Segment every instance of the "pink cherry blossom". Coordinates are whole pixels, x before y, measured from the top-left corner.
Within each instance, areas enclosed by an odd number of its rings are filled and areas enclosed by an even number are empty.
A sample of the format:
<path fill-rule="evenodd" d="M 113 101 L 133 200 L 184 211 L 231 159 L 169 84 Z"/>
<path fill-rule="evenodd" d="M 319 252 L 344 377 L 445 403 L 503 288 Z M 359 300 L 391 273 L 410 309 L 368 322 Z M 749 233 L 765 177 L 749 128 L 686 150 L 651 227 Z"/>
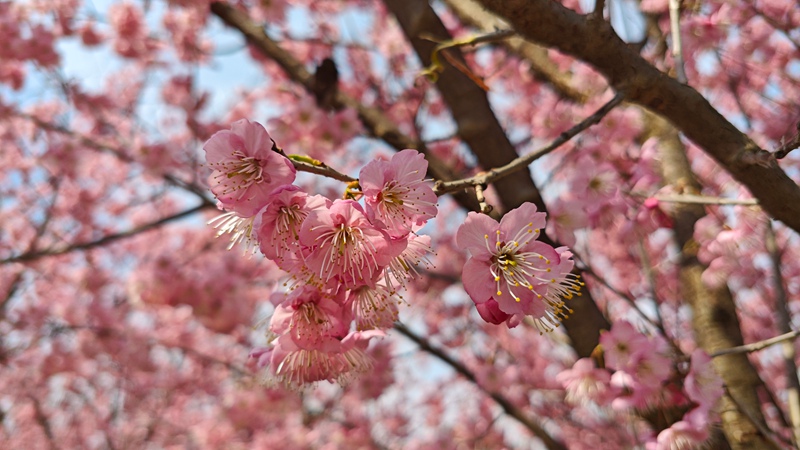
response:
<path fill-rule="evenodd" d="M 280 384 L 292 388 L 299 388 L 312 383 L 325 380 L 332 382 L 346 383 L 354 376 L 370 369 L 371 361 L 365 350 L 370 339 L 377 336 L 382 336 L 383 332 L 373 330 L 365 332 L 352 332 L 340 339 L 330 337 L 301 345 L 289 335 L 283 335 L 273 342 L 271 347 L 260 347 L 253 350 L 249 356 L 257 360 L 258 367 L 263 369 L 262 381 L 268 385 Z"/>
<path fill-rule="evenodd" d="M 300 231 L 300 242 L 311 250 L 305 260 L 311 271 L 324 283 L 338 285 L 345 288 L 352 288 L 364 285 L 373 285 L 386 266 L 404 250 L 406 241 L 391 239 L 386 232 L 376 227 L 369 221 L 360 205 L 353 200 L 336 200 L 328 208 L 312 210 L 304 221 Z"/>
<path fill-rule="evenodd" d="M 394 154 L 390 161 L 373 160 L 360 171 L 359 182 L 367 205 L 377 218 L 387 225 L 389 233 L 394 236 L 401 236 L 410 232 L 412 226 L 424 224 L 427 220 L 436 216 L 437 212 L 436 202 L 437 198 L 429 183 L 424 180 L 428 165 L 423 155 L 415 150 L 406 149 Z"/>
<path fill-rule="evenodd" d="M 330 206 L 330 200 L 318 195 L 310 196 L 298 187 L 291 185 L 286 185 L 277 188 L 270 196 L 270 202 L 256 214 L 253 224 L 254 229 L 257 235 L 261 251 L 268 258 L 275 261 L 283 270 L 291 270 L 297 260 L 302 259 L 302 248 L 300 242 L 300 230 L 303 222 L 311 211 Z"/>
<path fill-rule="evenodd" d="M 296 172 L 292 163 L 288 159 L 272 150 L 273 142 L 264 127 L 258 123 L 244 119 L 231 124 L 231 130 L 218 131 L 209 139 L 203 147 L 206 153 L 207 165 L 214 170 L 210 179 L 212 191 L 225 208 L 236 212 L 243 217 L 251 217 L 268 202 L 269 196 L 274 189 L 282 185 L 288 185 L 294 181 Z"/>
<path fill-rule="evenodd" d="M 398 297 L 384 285 L 376 284 L 374 287 L 364 286 L 351 290 L 348 294 L 346 306 L 350 308 L 356 324 L 356 329 L 360 331 L 374 329 L 384 329 L 391 328 L 393 324 L 398 318 L 398 310 L 397 305 L 400 301 Z"/>
<path fill-rule="evenodd" d="M 342 305 L 344 296 L 342 292 L 333 295 L 322 292 L 314 286 L 302 286 L 295 289 L 286 295 L 278 295 L 278 299 L 282 298 L 270 321 L 270 331 L 278 336 L 288 332 L 299 346 L 307 342 L 316 342 L 332 336 L 339 336 L 346 334 L 349 316 L 346 315 Z"/>
<path fill-rule="evenodd" d="M 526 203 L 505 215 L 499 224 L 486 215 L 470 212 L 465 222 L 459 229 L 456 236 L 456 242 L 459 247 L 469 250 L 471 256 L 464 265 L 462 279 L 465 289 L 476 304 L 485 302 L 491 297 L 497 301 L 500 310 L 507 314 L 518 314 L 534 316 L 541 330 L 548 331 L 559 324 L 561 318 L 566 317 L 568 310 L 560 297 L 562 293 L 569 294 L 578 288 L 570 282 L 570 277 L 557 270 L 565 268 L 557 251 L 548 245 L 536 240 L 540 230 L 545 224 L 545 214 L 537 212 L 534 204 Z"/>
<path fill-rule="evenodd" d="M 430 269 L 434 266 L 428 258 L 428 254 L 433 253 L 430 236 L 409 233 L 404 239 L 407 243 L 406 247 L 400 255 L 395 258 L 386 266 L 384 279 L 389 287 L 393 287 L 393 282 L 397 282 L 400 286 L 405 287 L 408 280 L 416 277 L 420 274 L 417 269 L 421 264 L 426 269 Z"/>

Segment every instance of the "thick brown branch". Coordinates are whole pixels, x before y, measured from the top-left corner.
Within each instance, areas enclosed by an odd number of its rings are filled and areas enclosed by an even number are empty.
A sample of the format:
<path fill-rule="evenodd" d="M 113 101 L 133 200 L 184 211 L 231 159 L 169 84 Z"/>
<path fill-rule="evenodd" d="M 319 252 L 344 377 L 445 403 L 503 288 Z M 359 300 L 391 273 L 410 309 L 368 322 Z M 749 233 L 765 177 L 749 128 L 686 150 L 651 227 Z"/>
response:
<path fill-rule="evenodd" d="M 483 5 L 506 19 L 521 35 L 535 42 L 558 49 L 590 64 L 606 77 L 611 85 L 625 96 L 626 101 L 642 105 L 666 118 L 690 139 L 716 160 L 735 178 L 747 187 L 767 212 L 796 231 L 800 231 L 800 189 L 777 164 L 773 158 L 737 129 L 718 112 L 695 90 L 659 71 L 620 39 L 607 22 L 580 15 L 556 2 L 548 0 L 480 0 Z"/>
<path fill-rule="evenodd" d="M 255 22 L 244 12 L 226 3 L 215 2 L 211 4 L 211 11 L 229 26 L 236 29 L 260 52 L 277 63 L 291 80 L 301 85 L 310 93 L 314 94 L 314 82 L 313 77 L 300 62 L 267 35 L 263 27 Z M 361 121 L 369 132 L 377 138 L 381 139 L 397 150 L 408 149 L 416 149 L 425 154 L 429 164 L 428 175 L 436 179 L 451 180 L 459 177 L 452 171 L 449 166 L 428 151 L 421 142 L 402 133 L 395 123 L 378 108 L 368 106 L 339 90 L 331 106 L 339 108 L 344 107 L 351 108 L 357 111 Z M 473 197 L 462 192 L 453 194 L 456 200 L 467 209 L 475 211 L 479 210 L 479 206 Z"/>

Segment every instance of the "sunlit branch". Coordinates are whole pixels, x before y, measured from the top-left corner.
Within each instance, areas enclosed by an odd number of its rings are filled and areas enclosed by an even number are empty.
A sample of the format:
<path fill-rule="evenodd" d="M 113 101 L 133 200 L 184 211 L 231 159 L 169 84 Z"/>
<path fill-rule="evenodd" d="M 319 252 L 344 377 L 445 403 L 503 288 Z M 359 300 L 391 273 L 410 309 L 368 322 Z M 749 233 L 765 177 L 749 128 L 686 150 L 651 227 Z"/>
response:
<path fill-rule="evenodd" d="M 524 426 L 543 442 L 548 449 L 567 450 L 564 445 L 552 437 L 535 421 L 528 417 L 501 394 L 487 390 L 478 381 L 474 373 L 460 362 L 451 357 L 442 350 L 433 346 L 424 338 L 416 334 L 400 323 L 395 323 L 394 328 L 399 332 L 415 343 L 424 351 L 434 356 L 448 365 L 458 373 L 474 384 L 492 398 L 503 410 L 507 414 L 516 420 Z"/>
<path fill-rule="evenodd" d="M 513 37 L 502 41 L 503 45 L 511 52 L 518 55 L 530 63 L 530 70 L 536 79 L 549 85 L 558 94 L 567 100 L 582 104 L 590 97 L 590 93 L 582 91 L 580 87 L 572 85 L 569 73 L 563 71 L 549 58 L 548 49 L 530 42 L 520 37 Z M 443 0 L 463 22 L 469 24 L 486 33 L 496 29 L 503 29 L 508 27 L 507 23 L 484 9 L 481 5 L 472 0 Z"/>
<path fill-rule="evenodd" d="M 727 387 L 725 387 L 726 396 L 731 399 L 741 413 L 745 415 L 748 419 L 758 430 L 762 435 L 763 439 L 764 439 L 777 449 L 783 449 L 788 447 L 777 439 L 780 437 L 772 433 L 764 424 L 751 414 L 751 412 L 746 408 L 735 398 Z"/>
<path fill-rule="evenodd" d="M 520 157 L 501 167 L 495 168 L 468 178 L 446 182 L 437 182 L 434 187 L 435 192 L 439 195 L 478 185 L 487 185 L 526 167 L 533 162 L 555 150 L 586 129 L 600 122 L 611 110 L 622 102 L 623 96 L 618 94 L 593 114 L 563 133 L 548 145 L 529 154 Z"/>
<path fill-rule="evenodd" d="M 800 122 L 797 126 L 797 131 L 793 137 L 788 141 L 782 144 L 773 154 L 776 159 L 781 159 L 785 157 L 792 151 L 800 147 Z"/>
<path fill-rule="evenodd" d="M 287 155 L 287 158 L 291 161 L 295 168 L 299 171 L 320 175 L 340 181 L 348 183 L 356 181 L 358 180 L 340 172 L 334 169 L 323 162 L 315 160 L 311 161 L 307 158 L 303 157 L 301 158 L 294 155 Z"/>
<path fill-rule="evenodd" d="M 717 357 L 730 354 L 745 353 L 752 353 L 782 342 L 796 339 L 800 335 L 800 331 L 795 330 L 778 336 L 744 345 L 723 349 L 715 352 L 710 355 L 712 357 Z"/>
<path fill-rule="evenodd" d="M 498 30 L 496 31 L 481 35 L 448 40 L 444 42 L 438 42 L 435 38 L 424 36 L 423 37 L 438 44 L 431 53 L 431 64 L 421 71 L 421 75 L 428 77 L 432 82 L 436 82 L 440 73 L 444 70 L 444 66 L 438 55 L 448 56 L 442 51 L 452 48 L 456 48 L 464 46 L 474 46 L 481 43 L 501 41 L 510 37 L 516 33 L 512 30 Z"/>
<path fill-rule="evenodd" d="M 758 199 L 733 199 L 718 197 L 713 197 L 689 194 L 675 194 L 673 195 L 656 195 L 654 198 L 660 202 L 709 205 L 734 205 L 753 206 L 758 205 Z"/>
<path fill-rule="evenodd" d="M 688 81 L 685 71 L 680 30 L 680 16 L 681 0 L 669 0 L 670 28 L 672 43 L 672 52 L 674 60 L 676 72 L 676 77 L 679 82 L 686 84 Z"/>
<path fill-rule="evenodd" d="M 199 205 L 179 213 L 118 233 L 108 235 L 96 240 L 78 244 L 72 244 L 60 249 L 53 249 L 37 251 L 31 251 L 0 260 L 0 265 L 11 263 L 22 263 L 31 261 L 46 257 L 63 255 L 77 251 L 87 250 L 102 246 L 123 239 L 128 238 L 153 229 L 170 222 L 181 219 L 196 213 L 204 209 L 216 207 L 213 203 L 205 201 Z"/>
<path fill-rule="evenodd" d="M 776 241 L 775 233 L 771 221 L 767 219 L 765 235 L 765 245 L 771 259 L 774 291 L 775 295 L 775 308 L 777 319 L 778 331 L 784 333 L 791 331 L 792 320 L 787 303 L 787 296 L 781 266 L 781 253 Z M 787 380 L 787 391 L 789 415 L 795 447 L 800 443 L 800 383 L 797 372 L 797 366 L 795 362 L 796 353 L 793 341 L 782 341 L 781 346 Z"/>

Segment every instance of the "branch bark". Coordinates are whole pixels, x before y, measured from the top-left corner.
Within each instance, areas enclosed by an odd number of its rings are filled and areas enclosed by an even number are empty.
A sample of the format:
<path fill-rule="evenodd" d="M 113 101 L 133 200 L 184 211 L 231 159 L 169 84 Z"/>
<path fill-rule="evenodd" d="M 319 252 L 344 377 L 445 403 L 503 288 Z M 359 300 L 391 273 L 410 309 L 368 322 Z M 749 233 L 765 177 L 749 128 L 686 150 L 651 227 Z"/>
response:
<path fill-rule="evenodd" d="M 267 35 L 263 27 L 254 21 L 244 12 L 226 3 L 214 1 L 211 5 L 211 11 L 229 26 L 239 31 L 260 53 L 276 62 L 291 80 L 301 85 L 312 95 L 315 91 L 313 75 L 295 58 Z M 459 178 L 458 174 L 454 173 L 449 166 L 428 151 L 423 143 L 402 133 L 395 123 L 379 109 L 362 104 L 356 99 L 338 90 L 331 106 L 335 108 L 351 108 L 357 111 L 361 121 L 372 134 L 397 150 L 408 149 L 416 149 L 425 154 L 429 164 L 428 174 L 435 179 L 450 180 Z M 480 207 L 474 197 L 464 192 L 452 194 L 461 205 L 469 210 L 478 211 Z"/>
<path fill-rule="evenodd" d="M 583 16 L 551 0 L 479 0 L 486 8 L 505 18 L 521 35 L 537 43 L 557 49 L 587 62 L 605 76 L 613 88 L 624 94 L 626 101 L 643 106 L 667 119 L 686 136 L 721 164 L 733 177 L 746 186 L 768 213 L 800 233 L 800 189 L 777 164 L 774 158 L 737 129 L 717 111 L 695 90 L 664 74 L 645 60 L 619 38 L 607 22 L 590 16 Z"/>
<path fill-rule="evenodd" d="M 455 68 L 447 66 L 435 83 L 458 126 L 458 134 L 477 157 L 481 166 L 487 170 L 501 167 L 513 162 L 519 156 L 492 110 L 485 92 L 468 77 Z M 395 15 L 423 65 L 428 67 L 431 63 L 431 55 L 437 44 L 419 36 L 430 36 L 442 42 L 453 39 L 449 32 L 426 0 L 385 0 L 388 9 Z M 580 357 L 589 356 L 599 342 L 600 331 L 609 328 L 609 324 L 587 290 L 583 296 L 567 305 L 573 310 L 571 317 L 563 323 L 573 347 Z M 518 170 L 493 182 L 506 212 L 525 202 L 534 203 L 540 211 L 547 211 L 546 206 L 537 187 L 526 170 Z M 550 240 L 543 232 L 541 240 L 555 246 L 561 245 Z M 454 56 L 459 62 L 466 64 L 460 51 Z M 613 108 L 618 102 L 608 104 L 608 109 Z"/>
<path fill-rule="evenodd" d="M 701 280 L 701 276 L 706 267 L 696 257 L 693 237 L 695 223 L 705 215 L 705 207 L 699 204 L 679 203 L 673 209 L 674 238 L 681 251 L 679 272 L 680 292 L 693 309 L 692 325 L 698 344 L 711 355 L 721 349 L 741 345 L 743 340 L 733 298 L 727 284 L 715 289 L 708 288 Z M 745 353 L 732 353 L 714 359 L 715 368 L 723 379 L 727 387 L 726 395 L 722 398 L 720 412 L 723 424 L 723 431 L 732 449 L 774 449 L 771 441 L 760 430 L 766 427 L 756 390 L 764 384 Z M 646 113 L 646 122 L 650 131 L 660 142 L 659 149 L 662 162 L 662 173 L 665 183 L 683 187 L 689 192 L 700 192 L 700 186 L 693 174 L 677 130 L 663 119 L 655 115 Z"/>

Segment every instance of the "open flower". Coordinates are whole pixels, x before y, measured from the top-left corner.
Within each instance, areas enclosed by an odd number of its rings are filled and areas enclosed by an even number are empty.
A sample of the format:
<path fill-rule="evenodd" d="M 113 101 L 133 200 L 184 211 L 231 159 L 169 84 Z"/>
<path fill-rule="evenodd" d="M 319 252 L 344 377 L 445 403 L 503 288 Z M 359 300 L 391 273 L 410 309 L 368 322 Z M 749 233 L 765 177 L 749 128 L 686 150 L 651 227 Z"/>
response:
<path fill-rule="evenodd" d="M 562 262 L 559 252 L 552 247 L 536 240 L 545 223 L 545 214 L 537 212 L 535 204 L 526 203 L 505 215 L 499 224 L 488 216 L 471 212 L 456 234 L 456 242 L 459 247 L 468 249 L 471 255 L 465 264 L 462 273 L 464 288 L 476 304 L 482 304 L 493 298 L 497 303 L 499 310 L 510 315 L 531 315 L 541 331 L 552 331 L 568 313 L 562 298 L 568 298 L 579 291 L 581 283 L 569 274 L 573 264 Z M 564 252 L 566 258 L 570 255 Z"/>
<path fill-rule="evenodd" d="M 216 133 L 208 140 L 204 146 L 208 166 L 214 170 L 210 178 L 211 190 L 225 209 L 237 212 L 240 217 L 251 217 L 268 202 L 269 196 L 274 189 L 282 185 L 291 184 L 295 178 L 296 170 L 288 159 L 272 150 L 273 143 L 268 133 L 261 124 L 244 119 L 232 123 L 231 130 L 223 130 Z"/>
<path fill-rule="evenodd" d="M 388 227 L 387 232 L 393 236 L 403 236 L 409 233 L 414 225 L 422 225 L 429 219 L 435 217 L 438 211 L 436 205 L 437 198 L 429 183 L 424 180 L 428 165 L 423 155 L 415 150 L 406 149 L 394 154 L 390 161 L 375 160 L 366 165 L 360 172 L 359 181 L 367 207 Z"/>
<path fill-rule="evenodd" d="M 403 240 L 391 239 L 386 232 L 376 227 L 370 222 L 359 204 L 351 200 L 336 200 L 327 208 L 319 208 L 310 212 L 303 223 L 300 232 L 300 242 L 311 250 L 306 257 L 306 262 L 309 268 L 322 283 L 331 286 L 339 286 L 349 289 L 365 285 L 373 285 L 386 266 L 405 249 L 407 242 Z"/>

